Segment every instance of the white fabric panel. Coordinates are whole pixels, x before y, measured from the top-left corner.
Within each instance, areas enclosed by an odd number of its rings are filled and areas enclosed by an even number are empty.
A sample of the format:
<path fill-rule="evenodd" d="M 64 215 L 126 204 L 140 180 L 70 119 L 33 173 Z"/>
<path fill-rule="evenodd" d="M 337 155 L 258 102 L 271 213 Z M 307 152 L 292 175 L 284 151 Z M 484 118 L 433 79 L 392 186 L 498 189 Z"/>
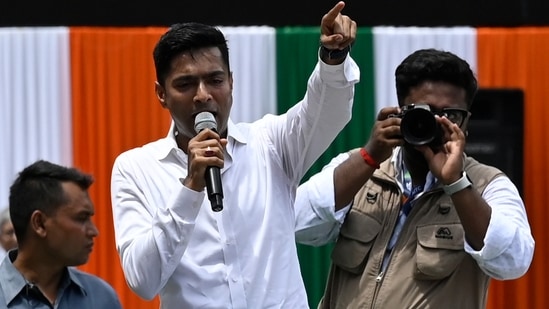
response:
<path fill-rule="evenodd" d="M 233 103 L 231 117 L 234 122 L 251 122 L 260 118 L 267 113 L 277 113 L 276 102 L 276 29 L 268 26 L 241 26 L 233 27 L 221 26 L 220 30 L 226 35 L 229 47 L 229 54 L 234 83 L 233 96 Z"/>
<path fill-rule="evenodd" d="M 426 48 L 434 48 L 449 51 L 459 56 L 468 62 L 476 74 L 477 70 L 476 29 L 471 27 L 373 27 L 374 43 L 375 85 L 376 115 L 382 107 L 398 105 L 395 86 L 394 73 L 398 65 L 407 56 L 416 50 Z"/>
<path fill-rule="evenodd" d="M 72 146 L 70 96 L 70 75 L 69 32 L 68 27 L 7 27 L 0 29 L 0 184 L 0 209 L 8 206 L 9 189 L 18 172 L 26 166 L 39 159 L 44 159 L 69 166 L 72 162 Z"/>

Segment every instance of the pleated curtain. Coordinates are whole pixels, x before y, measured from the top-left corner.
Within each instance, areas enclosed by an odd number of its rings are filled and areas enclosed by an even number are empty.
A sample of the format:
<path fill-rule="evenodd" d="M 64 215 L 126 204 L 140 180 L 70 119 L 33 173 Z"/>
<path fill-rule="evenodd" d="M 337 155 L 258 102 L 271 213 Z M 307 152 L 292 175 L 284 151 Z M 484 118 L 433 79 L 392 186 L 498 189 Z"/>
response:
<path fill-rule="evenodd" d="M 65 164 L 72 164 L 72 139 L 70 64 L 68 28 L 64 27 L 52 28 L 0 28 L 0 210 L 8 205 L 9 188 L 17 173 L 29 163 L 39 159 L 44 159 Z"/>
<path fill-rule="evenodd" d="M 548 161 L 549 139 L 549 131 L 547 127 L 549 112 L 548 98 L 549 94 L 549 27 L 519 27 L 515 28 L 477 28 L 477 52 L 479 81 L 482 87 L 507 88 L 518 88 L 524 90 L 524 99 L 523 174 L 524 200 L 536 245 L 533 263 L 528 273 L 523 277 L 515 281 L 494 282 L 491 287 L 489 298 L 493 308 L 549 308 L 549 301 L 546 288 L 549 284 L 548 278 L 549 270 L 547 263 L 549 256 L 548 232 L 544 228 L 549 215 L 546 196 L 549 189 L 549 165 Z"/>

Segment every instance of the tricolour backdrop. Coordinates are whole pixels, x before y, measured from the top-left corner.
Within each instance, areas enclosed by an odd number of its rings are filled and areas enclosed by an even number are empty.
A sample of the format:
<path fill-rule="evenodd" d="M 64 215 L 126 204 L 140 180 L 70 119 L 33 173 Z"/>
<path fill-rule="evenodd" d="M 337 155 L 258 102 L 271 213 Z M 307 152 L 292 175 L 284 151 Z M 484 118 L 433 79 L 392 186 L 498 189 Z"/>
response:
<path fill-rule="evenodd" d="M 152 55 L 154 44 L 166 29 L 161 27 L 75 27 L 0 28 L 0 209 L 7 206 L 10 186 L 18 171 L 39 158 L 74 166 L 94 175 L 96 182 L 89 191 L 96 207 L 95 221 L 101 231 L 89 263 L 80 268 L 103 277 L 116 288 L 125 308 L 156 308 L 159 300 L 144 301 L 131 292 L 125 282 L 115 248 L 110 197 L 110 174 L 114 158 L 124 150 L 138 146 L 166 135 L 170 121 L 168 112 L 161 107 L 154 95 L 155 76 Z M 431 47 L 452 51 L 468 61 L 478 76 L 481 87 L 522 88 L 525 94 L 524 115 L 524 198 L 536 243 L 534 262 L 528 274 L 519 280 L 503 282 L 493 281 L 489 295 L 489 308 L 548 308 L 549 300 L 545 296 L 545 287 L 549 285 L 549 273 L 545 261 L 549 258 L 548 233 L 543 227 L 548 216 L 545 199 L 549 174 L 546 151 L 549 147 L 549 131 L 545 127 L 549 114 L 549 56 L 549 27 L 490 28 L 453 27 L 447 28 L 388 27 L 359 28 L 357 40 L 351 52 L 361 69 L 361 81 L 357 86 L 353 118 L 327 151 L 317 162 L 306 177 L 317 171 L 334 155 L 365 143 L 378 110 L 382 107 L 397 104 L 394 87 L 394 69 L 403 58 L 416 49 Z M 318 45 L 319 29 L 314 27 L 296 27 L 276 28 L 260 27 L 221 27 L 228 39 L 234 82 L 234 101 L 232 117 L 237 121 L 252 121 L 267 113 L 282 113 L 303 96 L 307 78 L 315 63 Z M 331 245 L 318 248 L 298 246 L 311 307 L 315 307 L 322 293 L 329 264 Z"/>

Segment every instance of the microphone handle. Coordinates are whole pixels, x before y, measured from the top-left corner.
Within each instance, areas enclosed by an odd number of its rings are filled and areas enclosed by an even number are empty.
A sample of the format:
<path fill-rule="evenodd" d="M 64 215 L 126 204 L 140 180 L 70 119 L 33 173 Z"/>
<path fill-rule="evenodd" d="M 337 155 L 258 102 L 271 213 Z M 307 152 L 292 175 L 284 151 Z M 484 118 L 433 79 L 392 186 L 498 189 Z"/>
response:
<path fill-rule="evenodd" d="M 213 212 L 220 212 L 223 208 L 223 191 L 221 182 L 221 178 L 220 171 L 219 167 L 214 166 L 206 167 L 206 174 L 205 176 L 208 198 L 210 201 Z"/>

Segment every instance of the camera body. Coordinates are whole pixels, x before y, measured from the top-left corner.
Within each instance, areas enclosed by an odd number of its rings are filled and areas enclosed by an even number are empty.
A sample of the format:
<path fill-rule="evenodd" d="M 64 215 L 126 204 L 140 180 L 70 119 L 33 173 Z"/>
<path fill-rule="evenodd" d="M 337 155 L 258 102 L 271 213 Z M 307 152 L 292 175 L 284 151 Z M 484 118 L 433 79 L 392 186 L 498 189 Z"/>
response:
<path fill-rule="evenodd" d="M 416 146 L 426 145 L 433 146 L 439 146 L 443 144 L 442 139 L 443 133 L 441 126 L 436 120 L 434 113 L 431 110 L 430 106 L 426 104 L 410 104 L 403 107 L 401 113 L 392 115 L 390 117 L 397 117 L 402 119 L 400 127 L 403 138 L 407 143 Z"/>

